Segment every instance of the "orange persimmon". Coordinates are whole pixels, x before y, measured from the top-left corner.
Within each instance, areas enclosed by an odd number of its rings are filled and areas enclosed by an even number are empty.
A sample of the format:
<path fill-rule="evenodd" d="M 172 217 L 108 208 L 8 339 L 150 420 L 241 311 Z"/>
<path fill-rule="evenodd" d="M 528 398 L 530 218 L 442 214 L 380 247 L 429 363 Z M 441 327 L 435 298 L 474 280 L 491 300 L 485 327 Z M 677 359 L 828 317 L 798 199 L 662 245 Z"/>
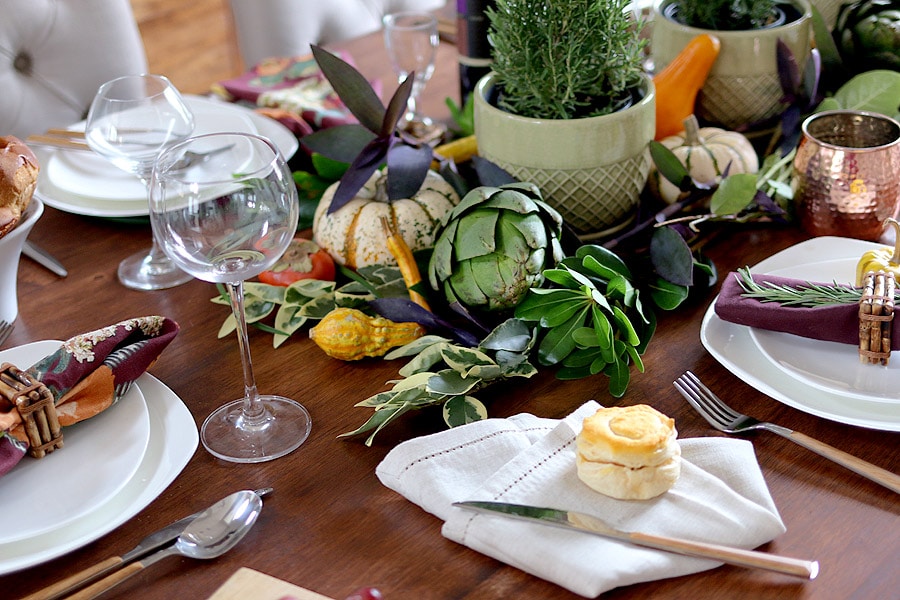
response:
<path fill-rule="evenodd" d="M 683 129 L 683 120 L 693 113 L 697 95 L 707 79 L 709 72 L 719 53 L 721 43 L 717 37 L 709 34 L 702 34 L 693 38 L 653 79 L 656 92 L 656 141 L 680 133 Z"/>

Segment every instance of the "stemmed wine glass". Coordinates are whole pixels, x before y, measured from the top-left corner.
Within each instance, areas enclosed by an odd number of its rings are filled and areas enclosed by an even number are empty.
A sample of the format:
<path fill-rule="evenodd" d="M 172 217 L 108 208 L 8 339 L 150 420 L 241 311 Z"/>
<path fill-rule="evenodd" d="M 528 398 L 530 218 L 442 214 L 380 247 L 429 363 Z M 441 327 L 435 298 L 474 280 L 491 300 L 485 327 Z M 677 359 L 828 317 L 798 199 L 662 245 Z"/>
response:
<path fill-rule="evenodd" d="M 300 403 L 281 396 L 259 395 L 253 374 L 244 309 L 243 281 L 271 268 L 286 250 L 296 231 L 299 209 L 296 189 L 290 172 L 279 152 L 267 139 L 252 134 L 230 133 L 213 133 L 190 138 L 160 153 L 152 173 L 150 188 L 150 215 L 154 233 L 164 251 L 180 268 L 201 280 L 226 284 L 235 318 L 243 369 L 244 397 L 222 406 L 208 416 L 201 428 L 201 438 L 209 453 L 228 461 L 249 463 L 270 460 L 287 454 L 302 444 L 311 429 L 310 415 Z M 207 153 L 224 148 L 186 169 L 180 167 L 180 160 L 189 152 Z"/>
<path fill-rule="evenodd" d="M 158 75 L 142 74 L 119 77 L 101 85 L 92 102 L 86 122 L 86 140 L 91 149 L 118 167 L 137 176 L 147 187 L 155 159 L 163 149 L 190 136 L 194 126 L 193 115 L 178 91 L 166 77 Z M 119 263 L 118 276 L 122 284 L 132 289 L 153 290 L 177 286 L 190 280 L 191 276 L 177 268 L 163 253 L 154 239 L 151 249 L 128 257 Z"/>
<path fill-rule="evenodd" d="M 432 13 L 412 11 L 386 14 L 383 19 L 385 44 L 393 68 L 401 82 L 411 73 L 415 73 L 414 80 L 407 106 L 407 111 L 401 123 L 403 127 L 419 134 L 434 127 L 432 120 L 417 111 L 417 98 L 432 75 L 439 41 L 437 19 Z"/>

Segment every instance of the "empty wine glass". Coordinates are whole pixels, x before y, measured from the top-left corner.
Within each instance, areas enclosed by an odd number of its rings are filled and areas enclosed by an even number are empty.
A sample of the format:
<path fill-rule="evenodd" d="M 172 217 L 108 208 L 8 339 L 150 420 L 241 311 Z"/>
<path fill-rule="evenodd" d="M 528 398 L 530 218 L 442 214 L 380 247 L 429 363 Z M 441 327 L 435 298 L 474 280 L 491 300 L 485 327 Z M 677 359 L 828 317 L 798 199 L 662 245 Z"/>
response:
<path fill-rule="evenodd" d="M 291 173 L 279 152 L 267 139 L 252 134 L 230 133 L 213 133 L 190 138 L 164 151 L 158 158 L 152 173 L 150 189 L 150 215 L 154 233 L 164 251 L 181 269 L 204 281 L 226 284 L 237 326 L 238 343 L 243 365 L 244 393 L 242 398 L 225 404 L 208 416 L 201 428 L 201 440 L 210 453 L 226 461 L 250 463 L 270 460 L 287 454 L 302 444 L 311 429 L 310 415 L 300 403 L 281 396 L 258 394 L 253 372 L 244 311 L 243 281 L 271 268 L 286 250 L 296 231 L 299 213 L 297 194 Z M 179 162 L 187 153 L 225 148 L 186 169 L 180 167 Z"/>
<path fill-rule="evenodd" d="M 398 75 L 398 80 L 402 82 L 409 74 L 415 72 L 414 81 L 407 105 L 407 111 L 401 123 L 403 127 L 419 134 L 435 127 L 431 119 L 419 113 L 417 109 L 417 98 L 432 75 L 439 41 L 437 22 L 435 15 L 425 12 L 399 12 L 385 15 L 383 19 L 385 44 L 393 69 Z"/>
<path fill-rule="evenodd" d="M 118 167 L 137 176 L 147 187 L 155 159 L 163 149 L 190 136 L 194 126 L 193 116 L 180 94 L 167 78 L 157 75 L 144 74 L 124 76 L 104 83 L 95 95 L 88 114 L 85 133 L 87 142 L 91 149 Z M 154 239 L 151 249 L 128 257 L 118 265 L 118 278 L 125 286 L 133 289 L 148 290 L 164 289 L 185 283 L 191 279 L 190 275 L 178 269 L 165 255 Z"/>

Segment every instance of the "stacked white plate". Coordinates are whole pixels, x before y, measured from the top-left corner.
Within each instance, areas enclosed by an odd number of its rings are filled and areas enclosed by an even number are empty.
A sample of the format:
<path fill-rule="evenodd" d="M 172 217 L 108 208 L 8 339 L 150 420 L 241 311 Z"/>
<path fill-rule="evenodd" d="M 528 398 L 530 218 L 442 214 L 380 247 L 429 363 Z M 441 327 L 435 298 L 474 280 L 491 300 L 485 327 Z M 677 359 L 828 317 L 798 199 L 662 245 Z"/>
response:
<path fill-rule="evenodd" d="M 34 146 L 34 150 L 42 166 L 35 193 L 48 205 L 66 212 L 90 216 L 117 218 L 147 216 L 149 211 L 146 188 L 136 177 L 116 167 L 101 157 L 90 152 L 75 150 L 57 150 Z M 195 118 L 194 135 L 218 132 L 237 132 L 258 134 L 269 139 L 279 149 L 286 160 L 294 154 L 299 146 L 296 135 L 273 119 L 260 115 L 249 109 L 234 104 L 187 95 L 185 99 Z M 71 126 L 73 130 L 84 130 L 84 121 Z"/>
<path fill-rule="evenodd" d="M 41 459 L 26 457 L 0 481 L 0 575 L 33 566 L 60 556 L 101 537 L 137 514 L 158 496 L 183 469 L 198 447 L 198 437 L 195 420 L 176 394 L 151 375 L 143 374 L 130 391 L 114 405 L 99 415 L 64 429 L 64 446 Z M 0 362 L 8 362 L 25 369 L 60 347 L 60 341 L 40 341 L 0 352 Z"/>
<path fill-rule="evenodd" d="M 762 393 L 799 410 L 841 423 L 888 431 L 900 431 L 900 357 L 895 356 L 886 366 L 860 363 L 856 345 L 813 340 L 788 334 L 747 327 L 724 321 L 715 315 L 713 301 L 704 317 L 701 327 L 701 342 L 722 365 Z M 751 268 L 752 273 L 772 274 L 810 282 L 854 284 L 857 262 L 866 251 L 884 246 L 859 240 L 835 237 L 817 237 L 788 248 L 768 258 Z"/>

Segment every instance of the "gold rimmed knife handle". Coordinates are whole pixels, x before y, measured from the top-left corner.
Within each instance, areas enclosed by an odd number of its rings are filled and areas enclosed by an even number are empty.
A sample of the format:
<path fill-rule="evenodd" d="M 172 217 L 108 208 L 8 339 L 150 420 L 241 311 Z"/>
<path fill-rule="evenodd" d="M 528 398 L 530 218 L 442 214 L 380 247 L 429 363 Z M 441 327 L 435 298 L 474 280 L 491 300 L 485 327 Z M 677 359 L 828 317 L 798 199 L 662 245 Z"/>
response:
<path fill-rule="evenodd" d="M 71 595 L 66 597 L 66 600 L 89 600 L 94 598 L 144 569 L 146 565 L 140 561 L 136 561 L 122 568 L 117 571 Z"/>
<path fill-rule="evenodd" d="M 811 561 L 780 556 L 761 552 L 686 540 L 640 533 L 627 533 L 627 539 L 638 545 L 650 547 L 696 557 L 708 558 L 726 563 L 744 567 L 764 569 L 813 580 L 818 575 L 819 567 L 818 561 Z"/>
<path fill-rule="evenodd" d="M 59 597 L 67 591 L 70 590 L 82 582 L 92 580 L 116 569 L 123 561 L 122 556 L 114 556 L 87 568 L 66 578 L 25 597 L 21 600 L 51 600 Z"/>

